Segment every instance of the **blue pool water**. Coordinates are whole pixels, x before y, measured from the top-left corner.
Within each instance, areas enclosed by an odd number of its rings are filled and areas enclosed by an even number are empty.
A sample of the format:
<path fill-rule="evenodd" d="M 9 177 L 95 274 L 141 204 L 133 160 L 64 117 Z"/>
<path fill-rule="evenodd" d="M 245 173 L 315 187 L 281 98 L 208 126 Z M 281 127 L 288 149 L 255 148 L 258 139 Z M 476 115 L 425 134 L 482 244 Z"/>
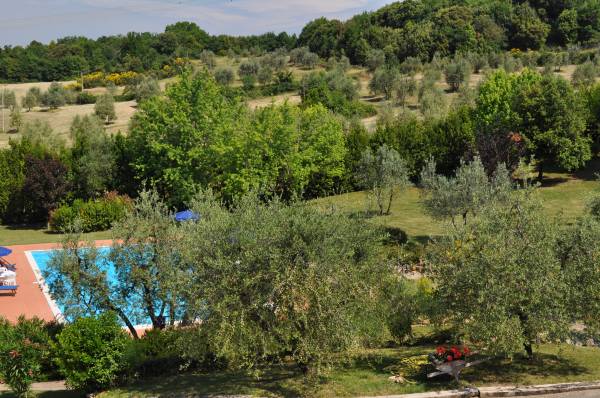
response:
<path fill-rule="evenodd" d="M 97 249 L 99 257 L 98 264 L 102 270 L 106 272 L 106 280 L 111 287 L 117 282 L 117 274 L 113 263 L 108 258 L 111 248 L 109 247 L 101 247 Z M 34 251 L 30 252 L 32 257 L 40 271 L 42 276 L 46 278 L 50 269 L 49 265 L 53 256 L 59 250 L 46 250 L 44 251 Z M 134 323 L 139 324 L 145 324 L 150 323 L 146 316 L 139 316 L 139 306 L 137 311 L 135 305 L 134 298 L 130 304 L 124 306 L 125 313 L 129 316 Z M 61 302 L 55 302 L 66 319 L 73 319 L 70 315 L 69 309 L 73 310 L 74 306 L 78 309 L 79 315 L 93 315 L 94 311 L 87 311 L 78 306 Z"/>
<path fill-rule="evenodd" d="M 48 272 L 48 265 L 52 257 L 58 250 L 46 250 L 42 251 L 32 251 L 30 252 L 38 267 L 43 276 L 47 270 Z M 108 271 L 107 274 L 108 281 L 112 283 L 116 281 L 116 275 L 115 271 L 114 266 L 107 258 L 110 251 L 110 247 L 98 247 L 97 251 L 104 263 L 104 268 Z"/>

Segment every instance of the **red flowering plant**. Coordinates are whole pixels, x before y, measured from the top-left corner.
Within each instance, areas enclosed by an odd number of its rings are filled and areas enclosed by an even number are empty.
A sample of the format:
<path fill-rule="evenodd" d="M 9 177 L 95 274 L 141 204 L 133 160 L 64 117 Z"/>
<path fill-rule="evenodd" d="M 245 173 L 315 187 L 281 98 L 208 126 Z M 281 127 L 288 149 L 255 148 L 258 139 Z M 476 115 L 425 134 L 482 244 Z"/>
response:
<path fill-rule="evenodd" d="M 451 362 L 457 360 L 466 360 L 471 354 L 470 349 L 466 346 L 459 347 L 455 346 L 450 347 L 444 346 L 438 346 L 435 352 L 429 355 L 431 362 L 438 364 L 441 363 Z"/>
<path fill-rule="evenodd" d="M 31 385 L 40 369 L 40 347 L 26 338 L 14 345 L 12 349 L 8 349 L 0 353 L 0 374 L 3 380 L 11 389 L 16 396 L 20 398 L 28 396 Z"/>

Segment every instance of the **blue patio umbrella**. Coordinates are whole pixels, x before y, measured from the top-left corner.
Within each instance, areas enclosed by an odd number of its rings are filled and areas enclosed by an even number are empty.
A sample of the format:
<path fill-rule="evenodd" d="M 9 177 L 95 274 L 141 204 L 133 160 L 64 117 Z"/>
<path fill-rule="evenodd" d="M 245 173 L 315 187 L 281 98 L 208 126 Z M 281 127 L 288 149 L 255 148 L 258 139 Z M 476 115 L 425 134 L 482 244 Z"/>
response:
<path fill-rule="evenodd" d="M 190 210 L 187 210 L 176 213 L 174 217 L 176 221 L 180 222 L 187 221 L 196 221 L 200 219 L 200 215 Z"/>
<path fill-rule="evenodd" d="M 0 246 L 0 257 L 3 257 L 11 254 L 12 252 L 12 250 L 8 248 Z"/>

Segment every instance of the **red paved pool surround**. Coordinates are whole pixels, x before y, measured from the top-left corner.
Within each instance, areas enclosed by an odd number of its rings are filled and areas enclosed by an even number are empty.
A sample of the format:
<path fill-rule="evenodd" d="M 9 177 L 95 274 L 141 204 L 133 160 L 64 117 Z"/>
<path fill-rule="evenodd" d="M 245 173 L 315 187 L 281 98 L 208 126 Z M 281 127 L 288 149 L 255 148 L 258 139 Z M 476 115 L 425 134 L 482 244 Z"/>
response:
<path fill-rule="evenodd" d="M 28 318 L 36 317 L 48 321 L 54 320 L 54 315 L 40 285 L 38 285 L 36 277 L 30 264 L 25 254 L 26 251 L 37 250 L 47 250 L 59 248 L 59 244 L 36 244 L 32 245 L 23 245 L 7 246 L 14 251 L 4 258 L 10 263 L 16 264 L 17 274 L 17 283 L 19 286 L 16 295 L 0 292 L 0 317 L 6 318 L 11 322 L 15 322 L 21 314 Z M 100 246 L 110 245 L 111 241 L 97 241 L 95 245 Z"/>

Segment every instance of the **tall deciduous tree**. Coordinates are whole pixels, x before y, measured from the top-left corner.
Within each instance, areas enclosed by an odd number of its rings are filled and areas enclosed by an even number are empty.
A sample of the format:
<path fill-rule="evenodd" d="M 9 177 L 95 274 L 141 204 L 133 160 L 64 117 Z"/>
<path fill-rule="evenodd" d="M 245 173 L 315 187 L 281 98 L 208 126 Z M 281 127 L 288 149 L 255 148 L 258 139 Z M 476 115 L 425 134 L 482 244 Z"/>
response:
<path fill-rule="evenodd" d="M 538 178 L 542 180 L 544 169 L 553 164 L 568 170 L 574 170 L 584 166 L 591 157 L 590 139 L 585 135 L 587 114 L 582 98 L 573 89 L 567 81 L 560 77 L 552 76 L 546 76 L 531 85 L 519 88 L 513 104 L 514 109 L 519 115 L 517 129 L 522 132 L 525 137 L 530 154 L 538 161 Z"/>
<path fill-rule="evenodd" d="M 501 71 L 495 73 L 481 86 L 474 115 L 478 136 L 493 134 L 503 137 L 520 137 L 524 142 L 527 156 L 535 158 L 538 162 L 539 179 L 543 177 L 544 168 L 553 165 L 572 170 L 583 166 L 590 157 L 590 140 L 585 134 L 587 113 L 582 99 L 564 79 L 554 76 L 542 76 L 537 72 L 526 70 L 519 74 L 507 74 Z M 509 158 L 500 160 L 509 163 Z"/>
<path fill-rule="evenodd" d="M 115 157 L 112 141 L 105 131 L 100 120 L 92 116 L 77 117 L 73 121 L 70 132 L 73 145 L 70 151 L 69 159 L 72 175 L 72 187 L 78 198 L 93 198 L 108 190 L 113 180 L 115 168 Z"/>
<path fill-rule="evenodd" d="M 345 152 L 343 128 L 339 120 L 320 105 L 299 109 L 290 105 L 274 106 L 253 113 L 240 101 L 226 97 L 209 73 L 201 73 L 193 78 L 186 76 L 167 90 L 166 98 L 155 98 L 141 104 L 140 111 L 134 118 L 132 130 L 128 138 L 129 158 L 139 184 L 144 181 L 157 187 L 172 205 L 178 206 L 190 199 L 199 187 L 211 187 L 227 201 L 251 190 L 259 190 L 268 196 L 278 194 L 288 197 L 304 194 L 310 196 L 330 192 L 343 177 Z"/>

